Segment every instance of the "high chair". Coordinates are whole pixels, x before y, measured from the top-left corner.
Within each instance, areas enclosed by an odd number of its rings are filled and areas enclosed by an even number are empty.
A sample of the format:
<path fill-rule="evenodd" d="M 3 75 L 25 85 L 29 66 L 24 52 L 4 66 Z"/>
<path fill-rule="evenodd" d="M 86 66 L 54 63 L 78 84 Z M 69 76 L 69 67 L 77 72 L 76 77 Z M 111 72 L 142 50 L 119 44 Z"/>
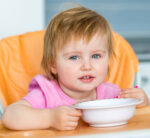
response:
<path fill-rule="evenodd" d="M 3 106 L 6 107 L 10 104 L 19 100 L 27 94 L 28 89 L 28 85 L 31 80 L 35 75 L 40 73 L 41 71 L 41 67 L 40 65 L 42 57 L 43 51 L 43 42 L 44 30 L 41 31 L 31 32 L 19 35 L 13 36 L 0 40 L 0 99 L 2 103 Z M 109 82 L 113 83 L 117 85 L 121 88 L 127 88 L 132 87 L 133 82 L 135 74 L 138 70 L 137 65 L 138 67 L 138 61 L 136 56 L 133 50 L 126 40 L 124 39 L 118 34 L 114 32 L 113 34 L 114 38 L 114 48 L 116 55 L 115 57 L 110 59 L 110 63 L 109 74 L 106 79 L 107 82 Z"/>

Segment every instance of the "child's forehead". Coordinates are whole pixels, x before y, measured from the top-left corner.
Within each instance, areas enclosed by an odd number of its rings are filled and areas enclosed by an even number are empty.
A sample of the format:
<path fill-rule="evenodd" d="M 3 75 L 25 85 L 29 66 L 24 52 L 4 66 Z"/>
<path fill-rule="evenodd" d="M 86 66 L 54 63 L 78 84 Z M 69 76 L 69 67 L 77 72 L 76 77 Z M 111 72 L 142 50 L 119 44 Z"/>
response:
<path fill-rule="evenodd" d="M 69 39 L 68 40 L 64 45 L 62 48 L 64 51 L 74 49 L 78 49 L 82 48 L 81 49 L 89 47 L 89 49 L 103 49 L 103 50 L 108 48 L 107 45 L 107 39 L 106 35 L 102 35 L 96 34 L 94 36 L 89 39 L 89 40 L 84 37 L 79 37 L 73 36 Z"/>
<path fill-rule="evenodd" d="M 68 44 L 69 43 L 77 43 L 81 42 L 87 44 L 94 41 L 101 41 L 102 40 L 107 41 L 107 36 L 104 34 L 97 33 L 90 36 L 91 37 L 84 35 L 75 35 L 77 34 L 69 36 L 66 41 L 64 45 Z"/>

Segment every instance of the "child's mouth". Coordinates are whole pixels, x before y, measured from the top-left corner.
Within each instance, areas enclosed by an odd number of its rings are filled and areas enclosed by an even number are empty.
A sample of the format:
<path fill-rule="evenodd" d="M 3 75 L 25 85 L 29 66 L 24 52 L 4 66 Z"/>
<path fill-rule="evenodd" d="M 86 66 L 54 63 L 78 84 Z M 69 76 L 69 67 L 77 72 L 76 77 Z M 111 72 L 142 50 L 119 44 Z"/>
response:
<path fill-rule="evenodd" d="M 95 77 L 90 75 L 85 75 L 87 76 L 83 76 L 79 78 L 80 81 L 85 82 L 87 83 L 92 82 Z"/>

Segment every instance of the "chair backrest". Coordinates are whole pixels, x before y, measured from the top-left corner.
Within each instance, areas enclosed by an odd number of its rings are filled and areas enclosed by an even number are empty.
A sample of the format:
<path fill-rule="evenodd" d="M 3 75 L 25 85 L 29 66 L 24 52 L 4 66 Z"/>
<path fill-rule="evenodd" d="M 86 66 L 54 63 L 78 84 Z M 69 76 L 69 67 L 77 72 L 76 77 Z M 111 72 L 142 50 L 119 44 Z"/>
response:
<path fill-rule="evenodd" d="M 10 104 L 19 100 L 24 96 L 27 94 L 28 89 L 28 85 L 32 78 L 32 77 L 41 72 L 41 67 L 40 65 L 42 57 L 43 49 L 43 42 L 44 30 L 41 31 L 31 32 L 6 38 L 0 40 L 0 100 L 1 100 L 4 107 L 5 107 Z M 121 37 L 121 36 L 115 33 L 113 33 L 114 37 L 114 47 L 116 55 L 116 59 L 110 61 L 110 73 L 109 77 L 107 77 L 106 81 L 111 82 L 117 85 L 121 88 L 125 88 L 132 87 L 134 76 L 137 71 L 138 61 L 134 52 L 130 45 L 128 44 L 126 40 Z"/>

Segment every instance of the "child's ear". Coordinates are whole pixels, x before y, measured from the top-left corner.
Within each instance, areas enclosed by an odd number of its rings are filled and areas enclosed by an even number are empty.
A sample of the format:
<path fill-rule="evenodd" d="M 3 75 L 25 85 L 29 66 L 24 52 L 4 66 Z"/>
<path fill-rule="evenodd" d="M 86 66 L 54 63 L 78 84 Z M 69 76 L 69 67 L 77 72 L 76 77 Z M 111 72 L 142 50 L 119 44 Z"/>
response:
<path fill-rule="evenodd" d="M 53 74 L 57 74 L 57 70 L 56 67 L 50 67 L 50 69 Z"/>

